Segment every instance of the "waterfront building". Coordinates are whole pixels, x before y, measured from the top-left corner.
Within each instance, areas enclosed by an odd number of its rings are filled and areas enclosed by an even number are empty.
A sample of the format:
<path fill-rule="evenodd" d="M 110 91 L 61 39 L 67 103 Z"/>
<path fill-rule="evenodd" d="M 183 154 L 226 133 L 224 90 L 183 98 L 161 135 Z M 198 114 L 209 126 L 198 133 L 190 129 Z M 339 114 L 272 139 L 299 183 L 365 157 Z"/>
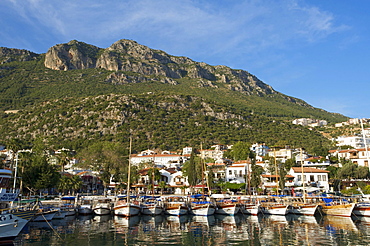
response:
<path fill-rule="evenodd" d="M 320 189 L 324 191 L 328 191 L 329 189 L 329 180 L 328 175 L 329 171 L 324 170 L 310 167 L 292 167 L 289 172 L 289 173 L 293 178 L 294 187 L 295 186 L 302 186 L 304 185 L 308 187 L 315 187 Z"/>

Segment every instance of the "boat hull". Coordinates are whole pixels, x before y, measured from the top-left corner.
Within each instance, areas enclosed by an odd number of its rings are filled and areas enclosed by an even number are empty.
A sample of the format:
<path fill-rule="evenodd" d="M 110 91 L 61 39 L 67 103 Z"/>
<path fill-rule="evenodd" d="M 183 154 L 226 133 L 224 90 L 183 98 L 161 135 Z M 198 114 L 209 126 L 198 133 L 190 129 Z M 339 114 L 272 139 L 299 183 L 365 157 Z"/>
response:
<path fill-rule="evenodd" d="M 299 215 L 314 216 L 318 210 L 320 206 L 321 205 L 315 204 L 303 204 L 301 205 L 293 205 L 290 210 L 290 214 L 291 213 Z"/>
<path fill-rule="evenodd" d="M 0 240 L 12 240 L 16 237 L 17 237 L 20 232 L 28 222 L 28 220 L 17 216 L 15 214 L 9 213 L 7 214 L 1 214 L 0 216 L 1 220 L 0 225 Z"/>
<path fill-rule="evenodd" d="M 187 207 L 183 205 L 174 205 L 170 206 L 167 206 L 165 209 L 165 213 L 169 215 L 173 215 L 177 216 L 186 215 L 188 212 L 188 207 Z"/>
<path fill-rule="evenodd" d="M 216 207 L 210 204 L 196 204 L 191 206 L 191 213 L 195 215 L 202 216 L 206 216 L 213 215 L 215 213 L 216 209 Z"/>
<path fill-rule="evenodd" d="M 127 217 L 134 216 L 139 214 L 141 209 L 140 210 L 140 206 L 135 204 L 128 203 L 126 204 L 119 204 L 115 206 L 114 207 L 114 214 L 118 216 L 123 216 Z"/>
<path fill-rule="evenodd" d="M 261 209 L 262 213 L 266 214 L 275 215 L 287 215 L 288 213 L 289 205 L 268 205 L 266 206 L 261 206 Z"/>
<path fill-rule="evenodd" d="M 162 214 L 163 210 L 163 207 L 162 207 L 158 205 L 143 205 L 143 207 L 141 209 L 141 213 L 145 215 L 158 215 Z"/>
<path fill-rule="evenodd" d="M 357 216 L 361 216 L 370 217 L 370 205 L 369 203 L 367 204 L 356 204 L 356 205 L 353 210 L 353 214 L 355 214 Z"/>
<path fill-rule="evenodd" d="M 237 214 L 240 210 L 239 206 L 236 204 L 217 204 L 217 210 L 214 212 L 218 214 L 229 215 L 233 215 Z"/>
<path fill-rule="evenodd" d="M 252 205 L 254 204 L 250 205 L 246 204 L 244 205 L 242 205 L 240 209 L 243 214 L 254 215 L 254 216 L 258 215 L 261 211 L 261 209 L 259 205 Z"/>
<path fill-rule="evenodd" d="M 322 212 L 327 215 L 337 216 L 346 217 L 350 217 L 354 209 L 355 205 L 355 203 L 351 203 L 349 204 L 343 204 L 327 206 L 325 205 L 322 206 Z"/>

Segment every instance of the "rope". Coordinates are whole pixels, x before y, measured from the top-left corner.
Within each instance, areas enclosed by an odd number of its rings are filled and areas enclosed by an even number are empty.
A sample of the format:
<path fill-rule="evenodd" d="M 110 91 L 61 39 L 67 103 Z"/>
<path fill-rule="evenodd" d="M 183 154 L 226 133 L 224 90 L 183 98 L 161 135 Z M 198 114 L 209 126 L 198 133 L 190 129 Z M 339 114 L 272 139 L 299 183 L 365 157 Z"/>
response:
<path fill-rule="evenodd" d="M 53 228 L 49 222 L 45 217 L 44 214 L 41 214 L 42 216 L 49 226 L 59 238 L 63 241 L 64 241 L 64 240 L 57 231 Z"/>

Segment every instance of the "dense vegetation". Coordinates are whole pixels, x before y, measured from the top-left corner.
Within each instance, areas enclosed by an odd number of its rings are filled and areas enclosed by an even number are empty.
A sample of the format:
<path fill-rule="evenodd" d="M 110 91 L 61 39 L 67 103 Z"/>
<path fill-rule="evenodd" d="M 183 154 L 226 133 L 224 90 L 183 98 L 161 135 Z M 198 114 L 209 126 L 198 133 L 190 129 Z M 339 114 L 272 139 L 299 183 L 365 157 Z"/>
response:
<path fill-rule="evenodd" d="M 32 54 L 29 59 L 13 57 L 0 65 L 0 110 L 21 110 L 14 114 L 0 113 L 0 138 L 5 144 L 12 139 L 20 139 L 25 147 L 32 147 L 33 140 L 38 136 L 46 139 L 50 147 L 57 148 L 66 147 L 79 150 L 97 141 L 108 141 L 120 143 L 127 143 L 129 135 L 133 136 L 134 151 L 150 148 L 156 148 L 176 151 L 186 146 L 199 146 L 202 141 L 205 148 L 215 144 L 233 144 L 239 141 L 248 142 L 264 142 L 268 145 L 303 147 L 315 154 L 323 154 L 331 146 L 331 142 L 316 130 L 310 130 L 304 127 L 291 124 L 292 119 L 303 117 L 326 120 L 330 122 L 345 121 L 347 117 L 311 107 L 301 100 L 278 93 L 242 93 L 229 88 L 216 80 L 212 80 L 213 86 L 199 86 L 199 81 L 186 76 L 176 79 L 176 84 L 164 83 L 159 79 L 146 80 L 149 76 L 127 71 L 119 71 L 126 76 L 143 76 L 142 82 L 120 84 L 108 82 L 112 71 L 94 68 L 59 71 L 49 69 L 44 66 L 45 55 Z M 85 49 L 79 43 L 77 48 Z"/>

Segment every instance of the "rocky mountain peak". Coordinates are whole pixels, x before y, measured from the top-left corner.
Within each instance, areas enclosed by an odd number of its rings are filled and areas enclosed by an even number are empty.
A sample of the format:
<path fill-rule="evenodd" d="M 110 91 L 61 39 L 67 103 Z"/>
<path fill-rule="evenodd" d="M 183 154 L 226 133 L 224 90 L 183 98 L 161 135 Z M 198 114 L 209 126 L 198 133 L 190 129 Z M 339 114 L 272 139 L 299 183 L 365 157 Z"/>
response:
<path fill-rule="evenodd" d="M 22 49 L 18 49 L 10 48 L 0 47 L 0 64 L 2 64 L 14 61 L 20 61 L 20 62 L 24 61 L 28 61 L 36 59 L 39 55 L 30 51 Z"/>
<path fill-rule="evenodd" d="M 219 87 L 221 83 L 225 87 L 231 90 L 239 91 L 245 94 L 267 94 L 276 93 L 270 86 L 264 83 L 254 76 L 243 70 L 237 70 L 224 66 L 211 66 L 205 63 L 193 61 L 186 57 L 178 57 L 169 55 L 163 51 L 151 49 L 132 40 L 121 39 L 105 49 L 102 49 L 79 41 L 73 40 L 65 44 L 59 44 L 50 48 L 46 54 L 45 59 L 45 67 L 55 70 L 62 70 L 96 68 L 100 68 L 108 70 L 113 72 L 106 78 L 106 82 L 117 84 L 138 83 L 153 81 L 174 84 L 178 84 L 177 79 L 186 78 L 190 78 L 196 83 L 198 87 Z"/>

